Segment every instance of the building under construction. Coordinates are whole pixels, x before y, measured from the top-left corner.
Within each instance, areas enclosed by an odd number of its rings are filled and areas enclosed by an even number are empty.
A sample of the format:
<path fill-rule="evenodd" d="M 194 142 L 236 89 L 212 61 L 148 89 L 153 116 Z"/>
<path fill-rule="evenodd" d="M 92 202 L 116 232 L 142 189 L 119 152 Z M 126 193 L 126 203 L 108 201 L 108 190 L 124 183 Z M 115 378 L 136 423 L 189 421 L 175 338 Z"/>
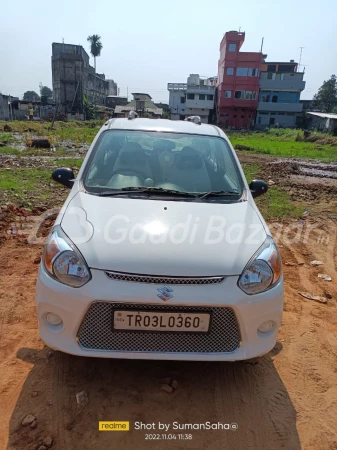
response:
<path fill-rule="evenodd" d="M 52 43 L 52 78 L 54 99 L 57 105 L 61 105 L 66 113 L 77 114 L 83 114 L 84 110 L 84 102 L 86 98 L 90 104 L 100 105 L 104 105 L 106 96 L 113 90 L 117 89 L 117 85 L 111 80 L 106 80 L 104 74 L 95 73 L 95 69 L 89 64 L 89 57 L 82 46 L 62 43 Z"/>

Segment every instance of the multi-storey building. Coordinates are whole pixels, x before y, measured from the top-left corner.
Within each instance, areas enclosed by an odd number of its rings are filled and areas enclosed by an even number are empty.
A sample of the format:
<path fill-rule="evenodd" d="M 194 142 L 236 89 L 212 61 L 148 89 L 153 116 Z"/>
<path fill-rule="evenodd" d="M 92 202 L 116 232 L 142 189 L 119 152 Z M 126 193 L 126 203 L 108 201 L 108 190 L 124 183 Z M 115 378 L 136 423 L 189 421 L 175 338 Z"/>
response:
<path fill-rule="evenodd" d="M 240 51 L 245 39 L 245 33 L 241 32 L 232 31 L 225 33 L 220 45 L 220 58 L 218 64 L 217 93 L 216 106 L 218 123 L 228 128 L 252 128 L 254 125 L 258 102 L 259 88 L 259 77 L 262 61 L 262 52 L 242 52 Z"/>
<path fill-rule="evenodd" d="M 52 72 L 53 94 L 56 103 L 62 105 L 66 112 L 83 112 L 83 98 L 85 95 L 89 102 L 98 105 L 104 105 L 106 96 L 108 95 L 110 83 L 106 80 L 104 74 L 97 74 L 94 69 L 89 63 L 89 57 L 82 46 L 62 43 L 52 43 Z"/>
<path fill-rule="evenodd" d="M 305 87 L 305 82 L 303 79 L 304 72 L 297 72 L 298 64 L 292 60 L 289 62 L 269 62 L 263 61 L 261 66 L 260 81 L 260 89 L 255 128 L 262 129 L 271 126 L 277 126 L 290 128 L 296 126 L 297 117 L 301 114 L 303 106 L 300 100 L 300 95 Z"/>
<path fill-rule="evenodd" d="M 169 103 L 172 120 L 183 120 L 188 116 L 198 115 L 203 123 L 208 123 L 211 119 L 212 113 L 214 109 L 214 97 L 215 93 L 216 77 L 207 78 L 203 78 L 196 74 L 191 74 L 187 79 L 187 83 L 168 83 L 169 97 Z"/>

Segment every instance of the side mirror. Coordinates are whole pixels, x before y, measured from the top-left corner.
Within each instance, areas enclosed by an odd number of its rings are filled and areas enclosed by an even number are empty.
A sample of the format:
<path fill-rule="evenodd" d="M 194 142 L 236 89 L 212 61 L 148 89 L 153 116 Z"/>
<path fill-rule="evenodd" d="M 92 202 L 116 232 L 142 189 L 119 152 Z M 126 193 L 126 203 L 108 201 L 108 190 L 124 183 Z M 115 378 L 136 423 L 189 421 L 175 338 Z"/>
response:
<path fill-rule="evenodd" d="M 264 194 L 268 191 L 268 185 L 265 181 L 261 180 L 254 180 L 250 183 L 249 187 L 253 197 L 254 198 L 258 197 Z"/>
<path fill-rule="evenodd" d="M 75 176 L 72 169 L 68 168 L 58 168 L 53 171 L 52 175 L 52 179 L 56 182 L 61 184 L 69 188 L 72 188 L 74 183 Z"/>

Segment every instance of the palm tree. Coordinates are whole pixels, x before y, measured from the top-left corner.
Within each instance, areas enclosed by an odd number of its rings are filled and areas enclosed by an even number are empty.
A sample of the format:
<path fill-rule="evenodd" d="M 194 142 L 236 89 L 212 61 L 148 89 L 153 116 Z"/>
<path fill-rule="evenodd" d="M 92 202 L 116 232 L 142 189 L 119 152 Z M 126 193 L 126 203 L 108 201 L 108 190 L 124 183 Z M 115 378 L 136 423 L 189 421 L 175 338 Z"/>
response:
<path fill-rule="evenodd" d="M 94 58 L 94 63 L 95 73 L 96 71 L 96 57 L 99 56 L 100 56 L 103 46 L 101 42 L 101 38 L 99 35 L 95 34 L 91 36 L 88 36 L 87 41 L 90 42 L 90 52 L 91 54 Z"/>

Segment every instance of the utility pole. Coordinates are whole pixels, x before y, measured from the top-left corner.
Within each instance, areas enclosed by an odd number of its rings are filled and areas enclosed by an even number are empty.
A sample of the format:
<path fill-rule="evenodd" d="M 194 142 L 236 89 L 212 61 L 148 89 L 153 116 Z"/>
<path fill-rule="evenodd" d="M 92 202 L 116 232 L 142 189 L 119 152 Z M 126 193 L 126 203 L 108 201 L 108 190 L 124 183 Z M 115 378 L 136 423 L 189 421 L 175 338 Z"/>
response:
<path fill-rule="evenodd" d="M 264 41 L 264 36 L 262 39 L 260 52 L 262 53 Z"/>
<path fill-rule="evenodd" d="M 299 68 L 300 70 L 302 56 L 302 52 L 305 47 L 300 47 L 300 54 L 298 66 L 298 72 L 300 71 Z"/>

